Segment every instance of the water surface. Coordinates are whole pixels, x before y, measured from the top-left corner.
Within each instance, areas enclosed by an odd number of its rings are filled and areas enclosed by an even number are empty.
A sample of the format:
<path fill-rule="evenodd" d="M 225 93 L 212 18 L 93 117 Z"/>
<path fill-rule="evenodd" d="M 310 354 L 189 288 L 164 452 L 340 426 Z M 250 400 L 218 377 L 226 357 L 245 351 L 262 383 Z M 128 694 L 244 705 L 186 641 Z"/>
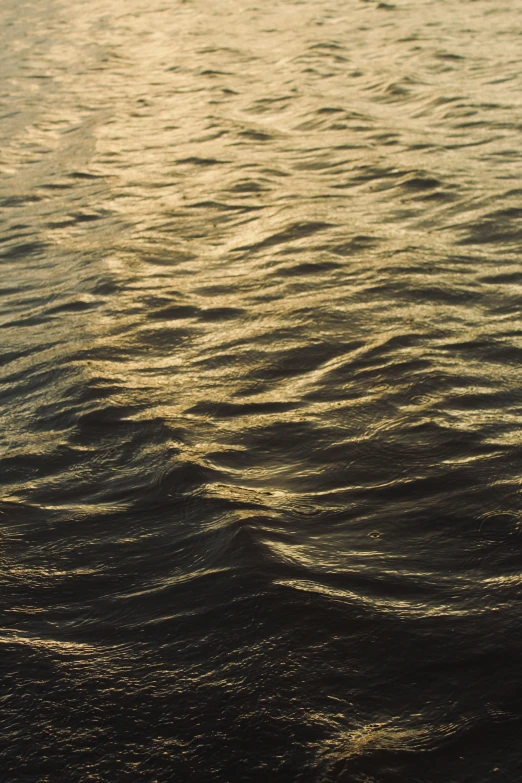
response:
<path fill-rule="evenodd" d="M 0 169 L 0 392 L 2 767 L 8 783 L 222 782 L 355 783 L 511 783 L 522 775 L 520 661 L 522 360 L 521 10 L 515 2 L 492 0 L 343 1 L 119 0 L 3 0 L 1 8 Z"/>

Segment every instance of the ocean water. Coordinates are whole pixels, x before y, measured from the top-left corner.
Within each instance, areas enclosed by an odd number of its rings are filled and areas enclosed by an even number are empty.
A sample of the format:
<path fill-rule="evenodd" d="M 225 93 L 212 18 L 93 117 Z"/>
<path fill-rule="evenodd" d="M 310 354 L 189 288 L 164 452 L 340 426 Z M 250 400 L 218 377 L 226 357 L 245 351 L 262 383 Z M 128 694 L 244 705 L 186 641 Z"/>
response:
<path fill-rule="evenodd" d="M 0 673 L 0 781 L 20 783 L 512 783 L 522 779 L 522 536 L 522 265 L 522 6 L 515 0 L 212 0 L 2 0 L 0 7 Z"/>

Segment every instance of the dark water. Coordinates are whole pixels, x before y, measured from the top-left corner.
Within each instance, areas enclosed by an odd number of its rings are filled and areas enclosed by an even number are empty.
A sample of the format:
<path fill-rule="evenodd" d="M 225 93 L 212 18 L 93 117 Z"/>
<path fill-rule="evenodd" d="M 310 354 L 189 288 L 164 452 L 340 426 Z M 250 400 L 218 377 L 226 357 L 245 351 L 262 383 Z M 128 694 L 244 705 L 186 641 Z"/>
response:
<path fill-rule="evenodd" d="M 235 0 L 2 0 L 0 9 L 1 403 L 0 779 L 7 783 L 240 782 L 353 783 L 511 783 L 522 778 L 521 568 L 522 348 L 522 168 L 522 8 L 516 0 L 423 0 L 380 3 L 355 0 Z"/>

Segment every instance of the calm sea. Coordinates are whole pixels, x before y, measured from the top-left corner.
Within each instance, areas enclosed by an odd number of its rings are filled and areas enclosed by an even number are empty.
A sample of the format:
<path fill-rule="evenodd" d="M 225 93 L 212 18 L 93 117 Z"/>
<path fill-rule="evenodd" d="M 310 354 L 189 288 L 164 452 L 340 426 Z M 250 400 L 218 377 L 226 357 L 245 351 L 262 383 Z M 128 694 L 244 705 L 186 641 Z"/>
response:
<path fill-rule="evenodd" d="M 0 0 L 0 780 L 9 783 L 512 783 L 522 779 L 522 371 L 522 5 L 514 0 Z"/>

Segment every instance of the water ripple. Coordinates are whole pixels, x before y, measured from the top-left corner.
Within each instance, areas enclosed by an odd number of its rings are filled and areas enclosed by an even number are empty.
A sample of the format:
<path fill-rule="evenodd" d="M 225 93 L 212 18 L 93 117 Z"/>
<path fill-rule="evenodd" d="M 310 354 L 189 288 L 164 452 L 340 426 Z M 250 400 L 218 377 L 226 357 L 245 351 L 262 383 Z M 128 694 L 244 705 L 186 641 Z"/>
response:
<path fill-rule="evenodd" d="M 374 782 L 516 779 L 520 768 L 519 581 L 522 323 L 519 310 L 522 279 L 517 252 L 522 233 L 519 184 L 520 11 L 492 0 L 400 2 L 270 2 L 263 4 L 99 0 L 5 1 L 2 6 L 1 172 L 0 428 L 3 727 L 0 755 L 8 781 L 264 781 L 274 773 L 281 781 Z"/>

